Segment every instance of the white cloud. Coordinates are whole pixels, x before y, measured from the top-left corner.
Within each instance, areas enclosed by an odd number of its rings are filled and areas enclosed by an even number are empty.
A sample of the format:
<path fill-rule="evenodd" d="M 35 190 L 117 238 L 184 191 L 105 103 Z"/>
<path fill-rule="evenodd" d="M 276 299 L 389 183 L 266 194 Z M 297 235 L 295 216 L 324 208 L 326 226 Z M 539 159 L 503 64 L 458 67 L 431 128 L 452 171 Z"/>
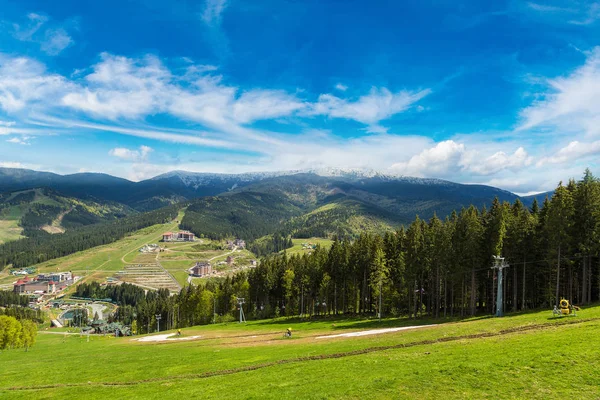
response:
<path fill-rule="evenodd" d="M 147 160 L 148 156 L 153 150 L 153 149 L 147 146 L 143 145 L 137 150 L 133 150 L 125 148 L 114 148 L 109 151 L 109 155 L 113 156 L 126 161 L 142 162 Z"/>
<path fill-rule="evenodd" d="M 533 163 L 533 157 L 529 156 L 524 147 L 519 147 L 512 155 L 502 151 L 498 151 L 488 157 L 481 149 L 469 148 L 463 143 L 459 143 L 453 140 L 447 140 L 438 143 L 434 146 L 423 150 L 418 154 L 414 155 L 407 161 L 396 163 L 389 169 L 404 175 L 422 177 L 456 177 L 462 174 L 469 177 L 495 175 L 507 171 L 515 173 L 521 172 L 521 169 Z"/>
<path fill-rule="evenodd" d="M 18 162 L 2 161 L 0 161 L 0 167 L 7 168 L 25 168 L 25 167 L 22 163 Z"/>
<path fill-rule="evenodd" d="M 72 45 L 74 42 L 71 36 L 67 33 L 65 29 L 61 28 L 51 29 L 46 30 L 45 37 L 44 41 L 41 44 L 41 50 L 50 55 L 57 55 L 59 54 L 68 47 Z"/>
<path fill-rule="evenodd" d="M 40 49 L 47 54 L 52 56 L 57 55 L 75 42 L 64 27 L 60 26 L 43 29 L 51 18 L 37 13 L 29 13 L 27 16 L 28 21 L 24 26 L 13 22 L 13 37 L 21 41 L 36 43 L 40 45 Z"/>
<path fill-rule="evenodd" d="M 246 123 L 261 119 L 271 119 L 290 115 L 299 110 L 304 108 L 305 104 L 292 95 L 286 93 L 282 91 L 270 90 L 254 90 L 245 92 L 233 103 L 233 117 L 237 122 Z"/>
<path fill-rule="evenodd" d="M 584 10 L 580 18 L 571 20 L 569 20 L 569 23 L 577 25 L 589 25 L 597 21 L 600 17 L 600 3 L 595 2 L 590 4 L 589 4 L 588 8 Z"/>
<path fill-rule="evenodd" d="M 120 117 L 137 118 L 151 114 L 164 108 L 163 95 L 169 95 L 166 86 L 171 76 L 169 72 L 156 57 L 148 56 L 141 60 L 135 60 L 103 53 L 101 57 L 101 62 L 92 67 L 93 72 L 84 77 L 88 84 L 76 87 L 62 98 L 62 104 L 89 113 L 111 119 L 116 119 Z"/>
<path fill-rule="evenodd" d="M 558 6 L 542 4 L 532 2 L 528 2 L 527 5 L 530 8 L 536 11 L 543 12 L 548 12 L 552 13 L 559 12 L 575 12 L 575 10 L 568 8 Z"/>
<path fill-rule="evenodd" d="M 486 158 L 480 162 L 474 163 L 469 167 L 469 171 L 481 175 L 491 175 L 507 169 L 518 172 L 523 168 L 532 164 L 533 160 L 533 157 L 529 156 L 523 147 L 519 147 L 513 154 L 507 154 L 503 151 L 499 151 L 492 155 Z"/>
<path fill-rule="evenodd" d="M 420 177 L 439 176 L 449 176 L 458 172 L 456 170 L 462 170 L 465 166 L 463 161 L 466 151 L 464 144 L 457 143 L 451 140 L 441 142 L 430 148 L 425 149 L 418 154 L 411 157 L 408 161 L 395 163 L 389 168 L 395 172 L 404 175 Z"/>
<path fill-rule="evenodd" d="M 590 25 L 596 22 L 600 17 L 600 2 L 574 2 L 560 2 L 554 1 L 549 4 L 547 3 L 528 2 L 527 5 L 528 8 L 542 14 L 550 15 L 559 19 L 561 23 L 567 23 L 575 25 Z"/>
<path fill-rule="evenodd" d="M 0 53 L 0 107 L 8 112 L 14 112 L 19 111 L 26 106 L 31 108 L 42 103 L 46 106 L 56 103 L 58 96 L 66 89 L 73 85 L 63 77 L 59 75 L 47 73 L 44 65 L 34 60 L 24 57 L 11 58 Z"/>
<path fill-rule="evenodd" d="M 566 146 L 557 151 L 554 155 L 542 158 L 538 161 L 537 165 L 542 166 L 546 164 L 561 164 L 575 161 L 581 158 L 600 154 L 600 140 L 595 142 L 584 143 L 577 141 L 572 141 Z"/>
<path fill-rule="evenodd" d="M 25 145 L 29 145 L 31 144 L 29 140 L 32 138 L 27 136 L 24 136 L 20 137 L 14 137 L 5 141 L 15 144 Z"/>
<path fill-rule="evenodd" d="M 318 102 L 312 105 L 309 115 L 325 115 L 334 118 L 342 118 L 354 120 L 370 126 L 372 132 L 382 132 L 379 122 L 406 110 L 413 104 L 421 99 L 431 93 L 431 89 L 427 89 L 416 92 L 404 91 L 393 93 L 386 88 L 372 88 L 369 94 L 360 97 L 354 101 L 340 98 L 331 94 L 323 94 L 319 96 Z"/>
<path fill-rule="evenodd" d="M 13 23 L 13 36 L 17 39 L 21 41 L 32 41 L 34 36 L 44 24 L 48 21 L 48 17 L 35 13 L 30 13 L 27 15 L 28 21 L 27 26 L 24 27 L 19 24 Z"/>
<path fill-rule="evenodd" d="M 367 131 L 374 133 L 384 133 L 388 130 L 381 126 L 379 122 L 405 110 L 431 91 L 427 90 L 416 92 L 402 91 L 394 94 L 385 88 L 373 88 L 370 93 L 353 101 L 328 94 L 321 95 L 315 104 L 281 90 L 265 89 L 253 89 L 241 91 L 237 87 L 223 84 L 221 76 L 209 74 L 214 70 L 205 66 L 189 66 L 183 75 L 175 75 L 155 56 L 147 56 L 141 59 L 132 59 L 103 53 L 100 62 L 92 67 L 92 72 L 63 96 L 61 101 L 63 105 L 97 117 L 115 120 L 122 118 L 131 119 L 141 119 L 149 115 L 165 113 L 187 120 L 199 123 L 209 128 L 234 136 L 239 136 L 264 141 L 271 141 L 272 134 L 241 127 L 259 120 L 289 117 L 294 115 L 303 116 L 326 115 L 330 117 L 352 119 L 367 125 Z"/>
<path fill-rule="evenodd" d="M 349 88 L 347 86 L 341 83 L 339 83 L 335 85 L 336 90 L 345 91 Z"/>
<path fill-rule="evenodd" d="M 600 46 L 590 52 L 584 65 L 567 76 L 550 79 L 546 79 L 548 91 L 542 94 L 542 99 L 535 102 L 521 112 L 522 122 L 518 129 L 525 130 L 536 127 L 556 129 L 565 133 L 583 133 L 594 136 L 600 134 L 600 84 Z"/>
<path fill-rule="evenodd" d="M 227 6 L 227 0 L 206 0 L 205 9 L 201 16 L 203 21 L 209 25 L 213 25 L 220 24 L 221 20 L 221 15 Z"/>
<path fill-rule="evenodd" d="M 0 126 L 9 127 L 13 126 L 17 123 L 14 121 L 1 121 L 0 119 Z"/>

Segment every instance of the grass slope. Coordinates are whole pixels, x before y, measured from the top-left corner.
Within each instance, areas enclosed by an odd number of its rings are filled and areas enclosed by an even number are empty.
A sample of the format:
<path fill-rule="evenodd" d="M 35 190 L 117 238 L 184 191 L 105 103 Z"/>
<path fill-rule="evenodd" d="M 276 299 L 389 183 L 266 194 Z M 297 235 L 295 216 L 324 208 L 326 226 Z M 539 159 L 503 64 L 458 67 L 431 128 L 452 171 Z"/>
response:
<path fill-rule="evenodd" d="M 35 265 L 39 273 L 62 271 L 72 271 L 75 275 L 84 276 L 84 281 L 102 281 L 106 278 L 115 274 L 130 264 L 154 264 L 158 261 L 163 268 L 175 278 L 180 285 L 186 286 L 188 277 L 188 270 L 198 261 L 211 261 L 218 271 L 230 269 L 226 266 L 216 267 L 216 262 L 225 261 L 230 253 L 238 266 L 250 265 L 250 260 L 257 258 L 252 253 L 246 250 L 238 250 L 234 253 L 225 247 L 223 242 L 214 242 L 205 238 L 192 243 L 164 243 L 160 242 L 165 231 L 175 231 L 179 228 L 177 221 L 181 221 L 184 215 L 183 210 L 174 222 L 147 227 L 113 243 L 97 247 Z M 168 249 L 164 252 L 156 253 L 142 253 L 138 250 L 146 244 L 156 243 Z M 8 274 L 9 270 L 0 271 L 0 285 L 8 285 L 17 279 L 13 276 Z"/>
<path fill-rule="evenodd" d="M 76 275 L 87 275 L 85 279 L 94 280 L 101 280 L 112 275 L 121 269 L 128 263 L 127 257 L 135 257 L 138 253 L 139 248 L 148 243 L 157 243 L 162 237 L 162 232 L 177 229 L 178 224 L 174 222 L 167 224 L 161 224 L 147 227 L 111 244 L 100 246 L 35 265 L 39 273 L 62 271 L 71 271 Z M 8 276 L 3 279 L 0 279 L 0 283 L 6 283 L 10 281 L 14 281 L 14 277 Z M 178 218 L 184 214 L 182 212 Z"/>
<path fill-rule="evenodd" d="M 3 372 L 0 376 L 0 394 L 8 398 L 70 398 L 81 396 L 91 399 L 114 397 L 125 398 L 230 398 L 234 399 L 329 398 L 351 399 L 374 398 L 446 398 L 597 398 L 600 381 L 600 339 L 597 334 L 600 323 L 600 306 L 581 310 L 579 317 L 553 319 L 549 310 L 511 315 L 500 319 L 488 317 L 462 321 L 438 321 L 395 319 L 382 320 L 332 319 L 310 322 L 295 320 L 256 321 L 243 325 L 233 323 L 183 329 L 184 336 L 201 335 L 200 339 L 188 342 L 140 343 L 127 338 L 93 337 L 88 344 L 85 337 L 41 334 L 35 347 L 30 352 L 10 351 L 1 353 Z M 426 323 L 439 324 L 425 328 L 364 337 L 317 339 L 319 335 L 334 334 L 381 327 L 404 326 Z M 294 339 L 282 339 L 282 331 L 290 325 L 294 330 Z"/>

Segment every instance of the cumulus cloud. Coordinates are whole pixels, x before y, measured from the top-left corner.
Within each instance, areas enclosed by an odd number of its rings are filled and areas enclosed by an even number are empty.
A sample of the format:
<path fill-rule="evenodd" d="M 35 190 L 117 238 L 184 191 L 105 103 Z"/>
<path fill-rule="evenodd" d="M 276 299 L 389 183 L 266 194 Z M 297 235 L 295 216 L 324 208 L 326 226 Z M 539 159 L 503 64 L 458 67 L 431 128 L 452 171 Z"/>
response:
<path fill-rule="evenodd" d="M 137 150 L 133 150 L 125 148 L 114 148 L 109 151 L 109 155 L 113 156 L 122 160 L 128 161 L 139 162 L 146 161 L 149 154 L 154 150 L 147 146 L 143 145 Z"/>
<path fill-rule="evenodd" d="M 347 86 L 341 83 L 339 83 L 335 85 L 336 90 L 345 91 L 349 88 Z"/>
<path fill-rule="evenodd" d="M 430 148 L 426 149 L 415 155 L 405 162 L 399 162 L 392 165 L 390 169 L 395 172 L 404 175 L 420 177 L 433 176 L 447 176 L 455 173 L 459 170 L 462 170 L 465 166 L 463 161 L 466 151 L 464 144 L 457 143 L 451 140 L 441 142 Z"/>
<path fill-rule="evenodd" d="M 406 161 L 393 164 L 389 170 L 405 175 L 423 177 L 450 177 L 459 175 L 464 173 L 470 176 L 487 176 L 497 174 L 504 171 L 518 172 L 523 168 L 533 163 L 533 157 L 529 156 L 524 147 L 519 147 L 512 155 L 502 151 L 498 151 L 488 156 L 480 150 L 470 149 L 463 143 L 459 143 L 453 140 L 447 140 L 438 143 L 434 146 L 423 150 Z"/>
<path fill-rule="evenodd" d="M 497 152 L 490 156 L 479 162 L 474 163 L 469 166 L 469 171 L 481 175 L 491 175 L 507 169 L 517 172 L 533 163 L 533 157 L 529 156 L 525 149 L 523 147 L 519 147 L 513 154 L 508 154 L 502 151 Z"/>

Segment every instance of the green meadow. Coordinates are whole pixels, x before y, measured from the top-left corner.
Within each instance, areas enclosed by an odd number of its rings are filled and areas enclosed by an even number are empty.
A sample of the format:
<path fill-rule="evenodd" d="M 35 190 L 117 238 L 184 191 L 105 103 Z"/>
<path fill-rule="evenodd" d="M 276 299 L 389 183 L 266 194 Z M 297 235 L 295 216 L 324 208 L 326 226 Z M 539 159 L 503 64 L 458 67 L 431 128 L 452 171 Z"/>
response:
<path fill-rule="evenodd" d="M 28 353 L 20 349 L 1 353 L 0 395 L 10 399 L 67 398 L 105 399 L 110 398 L 170 399 L 185 396 L 192 398 L 271 399 L 293 398 L 308 399 L 336 398 L 340 399 L 439 398 L 537 398 L 597 398 L 600 394 L 600 305 L 581 310 L 576 317 L 554 318 L 549 310 L 512 314 L 502 318 L 485 317 L 462 320 L 356 319 L 331 318 L 303 320 L 297 318 L 210 325 L 182 329 L 182 338 L 200 337 L 187 341 L 139 342 L 130 337 L 122 338 L 92 336 L 88 342 L 85 336 L 39 332 L 37 344 Z M 324 336 L 394 327 L 408 327 L 416 325 L 429 325 L 424 327 L 359 337 L 319 338 Z M 282 336 L 287 327 L 294 329 L 290 340 Z"/>

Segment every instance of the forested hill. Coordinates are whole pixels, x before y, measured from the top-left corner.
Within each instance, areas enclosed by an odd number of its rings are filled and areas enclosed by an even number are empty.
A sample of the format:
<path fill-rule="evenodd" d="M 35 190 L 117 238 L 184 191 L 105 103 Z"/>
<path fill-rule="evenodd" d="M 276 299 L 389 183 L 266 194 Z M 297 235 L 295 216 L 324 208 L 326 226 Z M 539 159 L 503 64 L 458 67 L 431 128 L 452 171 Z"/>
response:
<path fill-rule="evenodd" d="M 12 192 L 0 193 L 0 242 L 17 239 L 21 236 L 29 236 L 36 235 L 41 230 L 51 233 L 62 233 L 68 229 L 118 219 L 138 212 L 125 205 L 119 203 L 106 201 L 97 202 L 69 197 L 49 188 L 38 188 L 36 189 L 28 189 Z"/>
<path fill-rule="evenodd" d="M 494 198 L 511 202 L 519 198 L 514 194 L 491 187 L 476 185 L 462 185 L 440 180 L 410 179 L 393 179 L 378 177 L 355 180 L 320 176 L 313 174 L 297 174 L 290 176 L 284 176 L 268 178 L 210 199 L 201 199 L 192 203 L 182 222 L 182 226 L 193 231 L 197 234 L 215 238 L 234 236 L 252 240 L 264 235 L 275 233 L 301 238 L 314 236 L 327 237 L 355 238 L 363 232 L 380 233 L 392 231 L 411 222 L 416 215 L 429 220 L 434 214 L 442 218 L 457 210 L 472 204 L 478 207 L 490 206 Z"/>

